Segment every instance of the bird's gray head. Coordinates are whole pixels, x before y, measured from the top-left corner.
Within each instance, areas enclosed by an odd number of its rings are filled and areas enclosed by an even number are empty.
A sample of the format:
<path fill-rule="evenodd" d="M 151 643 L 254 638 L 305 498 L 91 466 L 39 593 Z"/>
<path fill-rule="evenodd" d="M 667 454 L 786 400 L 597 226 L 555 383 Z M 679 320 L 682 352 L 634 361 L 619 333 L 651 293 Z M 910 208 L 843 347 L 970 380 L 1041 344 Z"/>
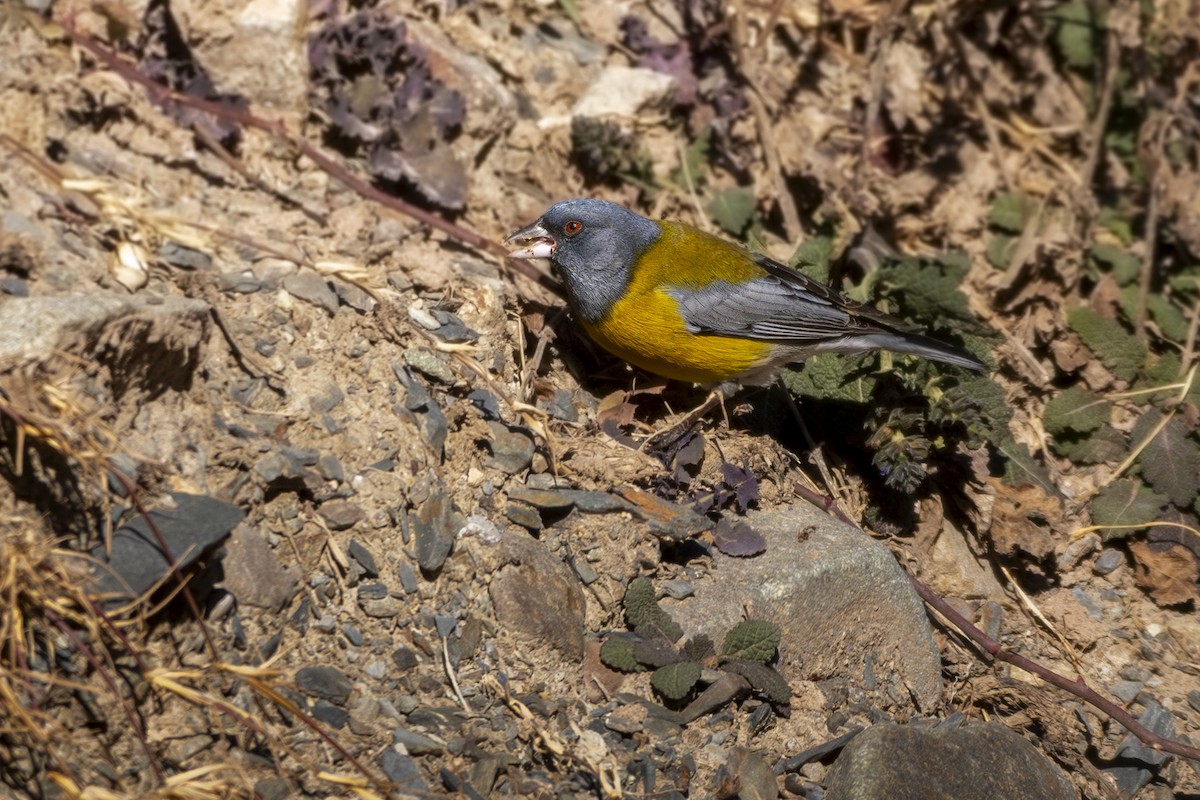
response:
<path fill-rule="evenodd" d="M 570 301 L 576 313 L 588 322 L 597 323 L 624 294 L 629 282 L 632 267 L 640 255 L 661 236 L 661 229 L 656 223 L 611 202 L 595 199 L 575 199 L 559 202 L 552 206 L 534 223 L 512 234 L 505 243 L 518 246 L 510 255 L 517 258 L 549 258 L 562 273 Z"/>

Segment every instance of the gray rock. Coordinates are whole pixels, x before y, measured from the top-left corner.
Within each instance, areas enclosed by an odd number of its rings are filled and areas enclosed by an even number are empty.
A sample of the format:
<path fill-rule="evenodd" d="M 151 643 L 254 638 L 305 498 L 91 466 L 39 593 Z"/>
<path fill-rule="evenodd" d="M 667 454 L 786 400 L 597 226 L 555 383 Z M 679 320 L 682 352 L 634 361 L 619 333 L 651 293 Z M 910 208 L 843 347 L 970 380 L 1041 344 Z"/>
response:
<path fill-rule="evenodd" d="M 1131 732 L 1123 739 L 1116 752 L 1116 765 L 1103 770 L 1114 777 L 1120 797 L 1131 798 L 1158 773 L 1166 760 L 1172 757 L 1169 753 L 1156 750 L 1141 743 Z M 1174 737 L 1175 726 L 1172 713 L 1151 699 L 1137 721 L 1153 732 L 1166 738 Z"/>
<path fill-rule="evenodd" d="M 285 277 L 282 282 L 282 287 L 291 295 L 327 311 L 332 314 L 336 312 L 339 304 L 339 299 L 324 277 L 310 269 L 303 269 L 295 274 Z"/>
<path fill-rule="evenodd" d="M 1093 569 L 1097 574 L 1106 575 L 1111 573 L 1125 563 L 1125 556 L 1121 551 L 1114 549 L 1105 549 L 1093 564 Z"/>
<path fill-rule="evenodd" d="M 12 275 L 5 275 L 0 278 L 0 292 L 19 298 L 26 298 L 30 295 L 28 285 L 24 279 L 18 276 Z"/>
<path fill-rule="evenodd" d="M 345 727 L 349 718 L 348 712 L 332 704 L 326 700 L 320 699 L 310 708 L 310 714 L 316 719 L 334 728 L 339 730 Z"/>
<path fill-rule="evenodd" d="M 364 518 L 365 514 L 362 508 L 356 503 L 346 500 L 333 500 L 322 504 L 318 510 L 318 514 L 330 529 L 336 531 L 348 530 Z"/>
<path fill-rule="evenodd" d="M 889 705 L 914 700 L 919 708 L 932 708 L 941 693 L 941 664 L 924 607 L 889 550 L 854 527 L 837 522 L 809 505 L 798 506 L 747 515 L 747 520 L 767 541 L 766 553 L 754 558 L 734 558 L 715 552 L 709 576 L 695 582 L 696 595 L 682 600 L 664 598 L 660 603 L 690 634 L 706 633 L 719 643 L 727 630 L 741 620 L 744 606 L 750 617 L 775 622 L 783 630 L 778 669 L 788 679 L 820 680 L 836 677 L 858 685 L 870 695 L 882 692 Z"/>
<path fill-rule="evenodd" d="M 527 504 L 541 510 L 556 512 L 563 512 L 569 509 L 574 505 L 574 501 L 561 491 L 538 489 L 523 487 L 515 487 L 509 491 L 509 500 L 516 500 Z"/>
<path fill-rule="evenodd" d="M 253 275 L 243 271 L 221 273 L 218 277 L 218 285 L 222 291 L 243 294 L 252 294 L 262 290 L 263 282 Z"/>
<path fill-rule="evenodd" d="M 403 353 L 404 360 L 407 365 L 430 378 L 451 385 L 455 380 L 453 372 L 447 364 L 433 352 L 426 348 L 408 348 Z"/>
<path fill-rule="evenodd" d="M 433 753 L 440 753 L 444 749 L 442 744 L 427 736 L 398 726 L 393 731 L 393 743 L 404 746 L 411 755 L 421 755 Z"/>
<path fill-rule="evenodd" d="M 309 398 L 309 404 L 313 411 L 319 414 L 327 413 L 342 403 L 345 398 L 345 394 L 343 390 L 335 384 L 328 382 L 318 394 L 315 394 Z"/>
<path fill-rule="evenodd" d="M 1124 703 L 1130 703 L 1134 700 L 1144 687 L 1143 683 L 1136 681 L 1119 680 L 1113 683 L 1110 687 L 1110 692 Z"/>
<path fill-rule="evenodd" d="M 108 367 L 114 384 L 127 387 L 140 386 L 151 392 L 161 388 L 182 388 L 189 381 L 208 333 L 210 305 L 200 300 L 168 298 L 151 303 L 144 297 L 95 292 L 84 295 L 0 299 L 0 362 L 15 364 L 47 361 L 63 352 L 83 357 L 85 363 L 97 362 Z"/>
<path fill-rule="evenodd" d="M 343 624 L 342 631 L 350 645 L 357 647 L 361 647 L 365 640 L 361 630 L 352 624 L 348 622 Z"/>
<path fill-rule="evenodd" d="M 44 228 L 17 211 L 8 210 L 0 218 L 0 231 L 13 238 L 20 237 L 27 237 L 40 246 L 44 246 L 47 239 L 47 234 Z"/>
<path fill-rule="evenodd" d="M 397 566 L 396 572 L 401 582 L 401 586 L 405 593 L 410 595 L 414 594 L 418 591 L 419 585 L 416 572 L 409 563 L 403 562 Z"/>
<path fill-rule="evenodd" d="M 375 599 L 360 599 L 360 606 L 366 615 L 376 618 L 392 618 L 398 616 L 404 609 L 403 605 L 398 599 L 390 597 Z"/>
<path fill-rule="evenodd" d="M 343 303 L 362 313 L 370 313 L 374 310 L 378 303 L 372 295 L 358 285 L 340 280 L 335 278 L 331 280 L 332 288 Z"/>
<path fill-rule="evenodd" d="M 667 595 L 677 600 L 681 600 L 691 596 L 695 593 L 695 586 L 689 581 L 682 579 L 673 579 L 663 584 L 663 589 Z"/>
<path fill-rule="evenodd" d="M 211 255 L 204 252 L 173 241 L 166 241 L 158 248 L 158 256 L 170 265 L 184 269 L 193 270 L 201 269 L 206 270 L 212 267 L 213 260 Z"/>
<path fill-rule="evenodd" d="M 318 461 L 317 466 L 320 475 L 327 480 L 335 481 L 339 483 L 344 482 L 345 478 L 345 472 L 343 467 L 337 457 L 331 454 L 323 454 Z"/>
<path fill-rule="evenodd" d="M 261 800 L 283 800 L 288 797 L 291 792 L 290 786 L 287 780 L 282 778 L 271 778 L 258 781 L 254 786 L 254 794 Z"/>
<path fill-rule="evenodd" d="M 353 688 L 353 684 L 350 678 L 338 668 L 327 665 L 315 665 L 301 668 L 295 675 L 295 682 L 298 689 L 303 693 L 310 696 L 324 699 L 339 705 L 344 705 L 348 699 Z"/>
<path fill-rule="evenodd" d="M 420 662 L 420 658 L 412 648 L 401 646 L 396 649 L 392 654 L 393 661 L 400 672 L 407 672 L 415 668 Z"/>
<path fill-rule="evenodd" d="M 506 517 L 512 522 L 532 531 L 537 531 L 543 528 L 544 524 L 537 509 L 517 503 L 511 503 L 506 506 L 505 511 Z"/>
<path fill-rule="evenodd" d="M 362 568 L 364 577 L 374 578 L 378 577 L 379 571 L 376 560 L 371 551 L 361 544 L 358 540 L 351 538 L 347 548 L 350 556 L 355 559 Z"/>
<path fill-rule="evenodd" d="M 387 748 L 379 758 L 380 767 L 389 780 L 393 782 L 402 796 L 410 796 L 425 797 L 431 794 L 414 760 L 407 755 L 401 754 L 393 748 Z"/>
<path fill-rule="evenodd" d="M 263 534 L 256 529 L 247 525 L 237 525 L 226 547 L 226 553 L 222 561 L 224 576 L 222 586 L 236 597 L 239 603 L 276 612 L 280 611 L 296 593 L 300 580 L 300 573 L 297 567 L 286 568 L 282 565 Z"/>
<path fill-rule="evenodd" d="M 491 450 L 491 457 L 486 464 L 510 474 L 514 474 L 522 472 L 529 468 L 534 452 L 534 442 L 528 434 L 518 428 L 510 428 L 499 422 L 489 423 L 493 439 L 488 443 Z"/>
<path fill-rule="evenodd" d="M 394 365 L 392 370 L 405 389 L 404 408 L 419 415 L 419 426 L 426 441 L 440 459 L 443 454 L 448 429 L 447 420 L 443 411 L 428 390 L 412 372 L 411 368 Z"/>
<path fill-rule="evenodd" d="M 852 800 L 921 800 L 932 797 L 945 797 L 957 800 L 993 800 L 997 798 L 1021 798 L 1025 800 L 1071 800 L 1078 795 L 1059 769 L 1021 736 L 996 723 L 981 723 L 955 727 L 932 728 L 889 724 L 876 725 L 859 734 L 845 748 L 827 776 L 826 785 L 829 798 Z"/>
<path fill-rule="evenodd" d="M 157 583 L 174 568 L 184 568 L 202 558 L 228 536 L 246 514 L 238 507 L 206 496 L 171 493 L 173 508 L 163 507 L 150 511 L 149 515 L 159 535 L 154 534 L 144 516 L 139 515 L 113 532 L 111 552 L 106 552 L 105 543 L 99 543 L 90 553 L 91 567 L 95 582 L 95 590 L 115 602 L 141 595 Z M 170 556 L 163 552 L 158 536 L 162 537 Z"/>

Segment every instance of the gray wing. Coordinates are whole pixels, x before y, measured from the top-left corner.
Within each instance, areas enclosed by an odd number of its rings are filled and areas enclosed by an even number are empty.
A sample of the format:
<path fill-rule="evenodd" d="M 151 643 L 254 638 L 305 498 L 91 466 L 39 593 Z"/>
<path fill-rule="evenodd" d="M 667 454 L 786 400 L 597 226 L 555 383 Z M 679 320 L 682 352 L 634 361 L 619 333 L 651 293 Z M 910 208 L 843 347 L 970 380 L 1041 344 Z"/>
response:
<path fill-rule="evenodd" d="M 735 336 L 777 343 L 791 348 L 791 359 L 798 360 L 819 352 L 839 352 L 852 353 L 881 349 L 913 354 L 974 370 L 983 370 L 987 367 L 972 355 L 958 348 L 920 334 L 906 332 L 901 320 L 845 298 L 830 288 L 766 257 L 756 255 L 755 260 L 764 270 L 764 276 L 739 284 L 717 281 L 699 290 L 678 288 L 671 291 L 690 332 Z"/>
<path fill-rule="evenodd" d="M 842 297 L 831 289 L 765 257 L 757 257 L 756 261 L 765 269 L 762 277 L 739 284 L 717 281 L 699 290 L 679 288 L 671 291 L 691 332 L 738 336 L 803 346 L 850 336 L 893 330 L 893 326 L 865 319 L 867 315 L 883 317 L 881 313 L 859 305 Z"/>

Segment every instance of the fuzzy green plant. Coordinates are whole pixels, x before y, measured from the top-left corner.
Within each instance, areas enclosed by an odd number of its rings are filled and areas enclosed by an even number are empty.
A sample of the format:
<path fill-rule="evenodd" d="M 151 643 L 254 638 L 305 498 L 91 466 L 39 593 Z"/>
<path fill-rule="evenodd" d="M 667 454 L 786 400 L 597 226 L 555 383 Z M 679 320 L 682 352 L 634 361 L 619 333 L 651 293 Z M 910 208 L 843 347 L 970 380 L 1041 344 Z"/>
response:
<path fill-rule="evenodd" d="M 657 603 L 652 582 L 645 576 L 630 582 L 624 601 L 625 614 L 629 631 L 612 634 L 601 647 L 601 658 L 610 668 L 625 672 L 652 671 L 651 684 L 664 700 L 679 705 L 695 694 L 706 668 L 742 676 L 755 691 L 777 706 L 787 705 L 790 698 L 790 689 L 785 679 L 769 665 L 775 657 L 781 635 L 779 627 L 766 621 L 748 620 L 741 622 L 728 631 L 719 650 L 708 636 L 699 635 L 678 643 L 684 631 Z"/>

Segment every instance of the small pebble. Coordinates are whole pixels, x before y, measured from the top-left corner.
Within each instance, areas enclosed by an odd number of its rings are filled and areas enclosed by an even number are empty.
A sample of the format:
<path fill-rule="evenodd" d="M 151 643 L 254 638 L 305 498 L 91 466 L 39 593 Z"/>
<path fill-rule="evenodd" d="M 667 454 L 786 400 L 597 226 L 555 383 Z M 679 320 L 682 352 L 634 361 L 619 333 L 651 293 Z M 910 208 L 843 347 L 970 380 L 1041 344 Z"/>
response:
<path fill-rule="evenodd" d="M 692 583 L 682 579 L 674 579 L 664 583 L 663 588 L 667 595 L 675 599 L 680 600 L 691 596 L 696 591 Z"/>
<path fill-rule="evenodd" d="M 402 587 L 406 594 L 415 594 L 419 588 L 418 578 L 415 570 L 409 562 L 399 564 L 396 570 Z"/>
<path fill-rule="evenodd" d="M 403 356 L 405 363 L 417 371 L 432 379 L 449 384 L 454 383 L 455 379 L 453 372 L 448 365 L 430 350 L 423 348 L 409 348 L 404 351 Z"/>
<path fill-rule="evenodd" d="M 361 647 L 364 642 L 364 637 L 361 631 L 351 623 L 347 623 L 342 626 L 342 631 L 352 646 Z"/>
<path fill-rule="evenodd" d="M 18 276 L 10 275 L 6 275 L 0 278 L 0 292 L 16 297 L 29 297 L 29 292 L 28 285 L 25 280 Z"/>
<path fill-rule="evenodd" d="M 295 683 L 298 690 L 307 695 L 327 700 L 340 705 L 346 702 L 354 686 L 348 675 L 337 668 L 329 665 L 315 665 L 302 668 L 296 672 Z"/>
<path fill-rule="evenodd" d="M 1121 551 L 1114 549 L 1105 549 L 1096 560 L 1093 565 L 1094 572 L 1101 575 L 1106 575 L 1111 573 L 1125 563 L 1125 556 Z"/>
<path fill-rule="evenodd" d="M 1121 680 L 1113 683 L 1110 687 L 1111 693 L 1125 703 L 1129 703 L 1133 701 L 1144 688 L 1144 684 L 1138 681 Z"/>
<path fill-rule="evenodd" d="M 1070 590 L 1073 596 L 1087 612 L 1092 618 L 1098 621 L 1102 619 L 1102 609 L 1081 587 L 1077 586 Z"/>
<path fill-rule="evenodd" d="M 427 736 L 404 728 L 397 727 L 393 731 L 393 743 L 403 745 L 408 752 L 413 755 L 419 755 L 442 752 L 443 748 L 442 744 Z"/>
<path fill-rule="evenodd" d="M 344 728 L 348 720 L 349 716 L 348 712 L 324 700 L 319 700 L 310 710 L 311 715 L 316 719 L 336 729 L 340 729 Z"/>
<path fill-rule="evenodd" d="M 363 545 L 358 540 L 351 538 L 348 547 L 348 551 L 351 557 L 355 559 L 363 569 L 363 574 L 367 577 L 373 578 L 378 577 L 379 573 L 378 567 L 373 554 Z"/>
<path fill-rule="evenodd" d="M 441 327 L 442 323 L 437 320 L 429 311 L 422 307 L 414 305 L 410 305 L 407 312 L 409 320 L 423 329 L 430 331 L 434 331 Z"/>

